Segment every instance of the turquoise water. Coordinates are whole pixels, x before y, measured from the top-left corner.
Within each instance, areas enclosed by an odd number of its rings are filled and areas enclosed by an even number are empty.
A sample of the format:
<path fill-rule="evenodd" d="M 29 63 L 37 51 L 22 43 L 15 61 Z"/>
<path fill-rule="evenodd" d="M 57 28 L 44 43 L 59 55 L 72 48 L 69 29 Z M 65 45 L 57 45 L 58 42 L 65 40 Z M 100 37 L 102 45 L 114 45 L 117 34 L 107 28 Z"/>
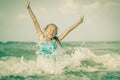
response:
<path fill-rule="evenodd" d="M 0 80 L 120 80 L 120 43 L 119 41 L 109 42 L 77 42 L 73 41 L 75 42 L 63 42 L 64 49 L 58 47 L 58 49 L 56 52 L 49 56 L 50 55 L 45 56 L 41 55 L 37 55 L 35 54 L 36 44 L 35 42 L 0 42 Z"/>

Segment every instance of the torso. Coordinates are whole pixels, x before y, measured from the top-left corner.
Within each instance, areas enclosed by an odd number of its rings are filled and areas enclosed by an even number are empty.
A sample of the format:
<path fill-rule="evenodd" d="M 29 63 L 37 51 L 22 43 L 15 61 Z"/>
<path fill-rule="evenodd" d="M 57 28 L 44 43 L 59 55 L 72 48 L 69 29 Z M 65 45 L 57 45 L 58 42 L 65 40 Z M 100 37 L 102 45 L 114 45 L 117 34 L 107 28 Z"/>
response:
<path fill-rule="evenodd" d="M 53 40 L 50 42 L 48 42 L 44 40 L 43 40 L 38 44 L 37 49 L 37 53 L 38 53 L 42 54 L 40 53 L 45 54 L 52 54 L 56 49 L 56 45 L 55 40 Z"/>

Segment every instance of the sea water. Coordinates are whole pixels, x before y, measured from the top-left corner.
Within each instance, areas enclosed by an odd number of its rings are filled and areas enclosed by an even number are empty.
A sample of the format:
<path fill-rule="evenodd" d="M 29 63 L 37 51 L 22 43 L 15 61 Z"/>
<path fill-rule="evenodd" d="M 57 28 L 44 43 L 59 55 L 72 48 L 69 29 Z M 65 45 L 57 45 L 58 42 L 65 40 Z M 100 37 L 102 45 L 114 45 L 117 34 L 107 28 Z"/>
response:
<path fill-rule="evenodd" d="M 109 42 L 111 41 L 107 42 L 103 41 L 104 42 L 89 42 L 81 41 L 75 42 L 64 42 L 62 43 L 64 47 L 65 48 L 58 47 L 58 49 L 51 55 L 38 55 L 35 53 L 36 49 L 36 43 L 34 42 L 0 42 L 0 80 L 120 80 L 120 43 L 119 41 Z"/>

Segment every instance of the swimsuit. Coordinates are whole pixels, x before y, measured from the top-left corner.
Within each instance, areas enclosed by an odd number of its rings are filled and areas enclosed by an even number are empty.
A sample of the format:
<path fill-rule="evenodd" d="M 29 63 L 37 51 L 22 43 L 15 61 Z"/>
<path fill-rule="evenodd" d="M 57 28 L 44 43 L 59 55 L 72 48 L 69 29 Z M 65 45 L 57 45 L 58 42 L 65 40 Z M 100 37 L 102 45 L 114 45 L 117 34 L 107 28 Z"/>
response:
<path fill-rule="evenodd" d="M 52 54 L 56 49 L 56 45 L 54 40 L 50 41 L 52 42 L 47 42 L 44 40 L 42 40 L 41 43 L 38 44 L 37 49 L 37 54 L 41 54 L 39 53 L 46 54 Z"/>

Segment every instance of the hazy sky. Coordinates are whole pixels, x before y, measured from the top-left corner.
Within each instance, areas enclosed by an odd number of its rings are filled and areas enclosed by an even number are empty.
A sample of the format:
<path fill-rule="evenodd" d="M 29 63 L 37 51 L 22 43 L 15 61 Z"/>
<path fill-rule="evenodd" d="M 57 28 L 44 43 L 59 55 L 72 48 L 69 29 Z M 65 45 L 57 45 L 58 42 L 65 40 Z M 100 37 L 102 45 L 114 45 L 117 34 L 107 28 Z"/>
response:
<path fill-rule="evenodd" d="M 66 29 L 73 24 L 79 19 L 80 15 L 80 14 L 84 14 L 85 16 L 84 22 L 75 29 L 66 37 L 65 37 L 64 41 L 103 41 L 110 40 L 108 41 L 120 40 L 120 0 L 31 0 L 31 6 L 39 22 L 43 29 L 47 24 L 51 23 L 55 23 L 59 28 L 59 32 L 58 35 Z M 37 34 L 32 21 L 28 13 L 26 8 L 25 3 L 26 0 L 0 0 L 0 41 L 37 41 Z"/>

